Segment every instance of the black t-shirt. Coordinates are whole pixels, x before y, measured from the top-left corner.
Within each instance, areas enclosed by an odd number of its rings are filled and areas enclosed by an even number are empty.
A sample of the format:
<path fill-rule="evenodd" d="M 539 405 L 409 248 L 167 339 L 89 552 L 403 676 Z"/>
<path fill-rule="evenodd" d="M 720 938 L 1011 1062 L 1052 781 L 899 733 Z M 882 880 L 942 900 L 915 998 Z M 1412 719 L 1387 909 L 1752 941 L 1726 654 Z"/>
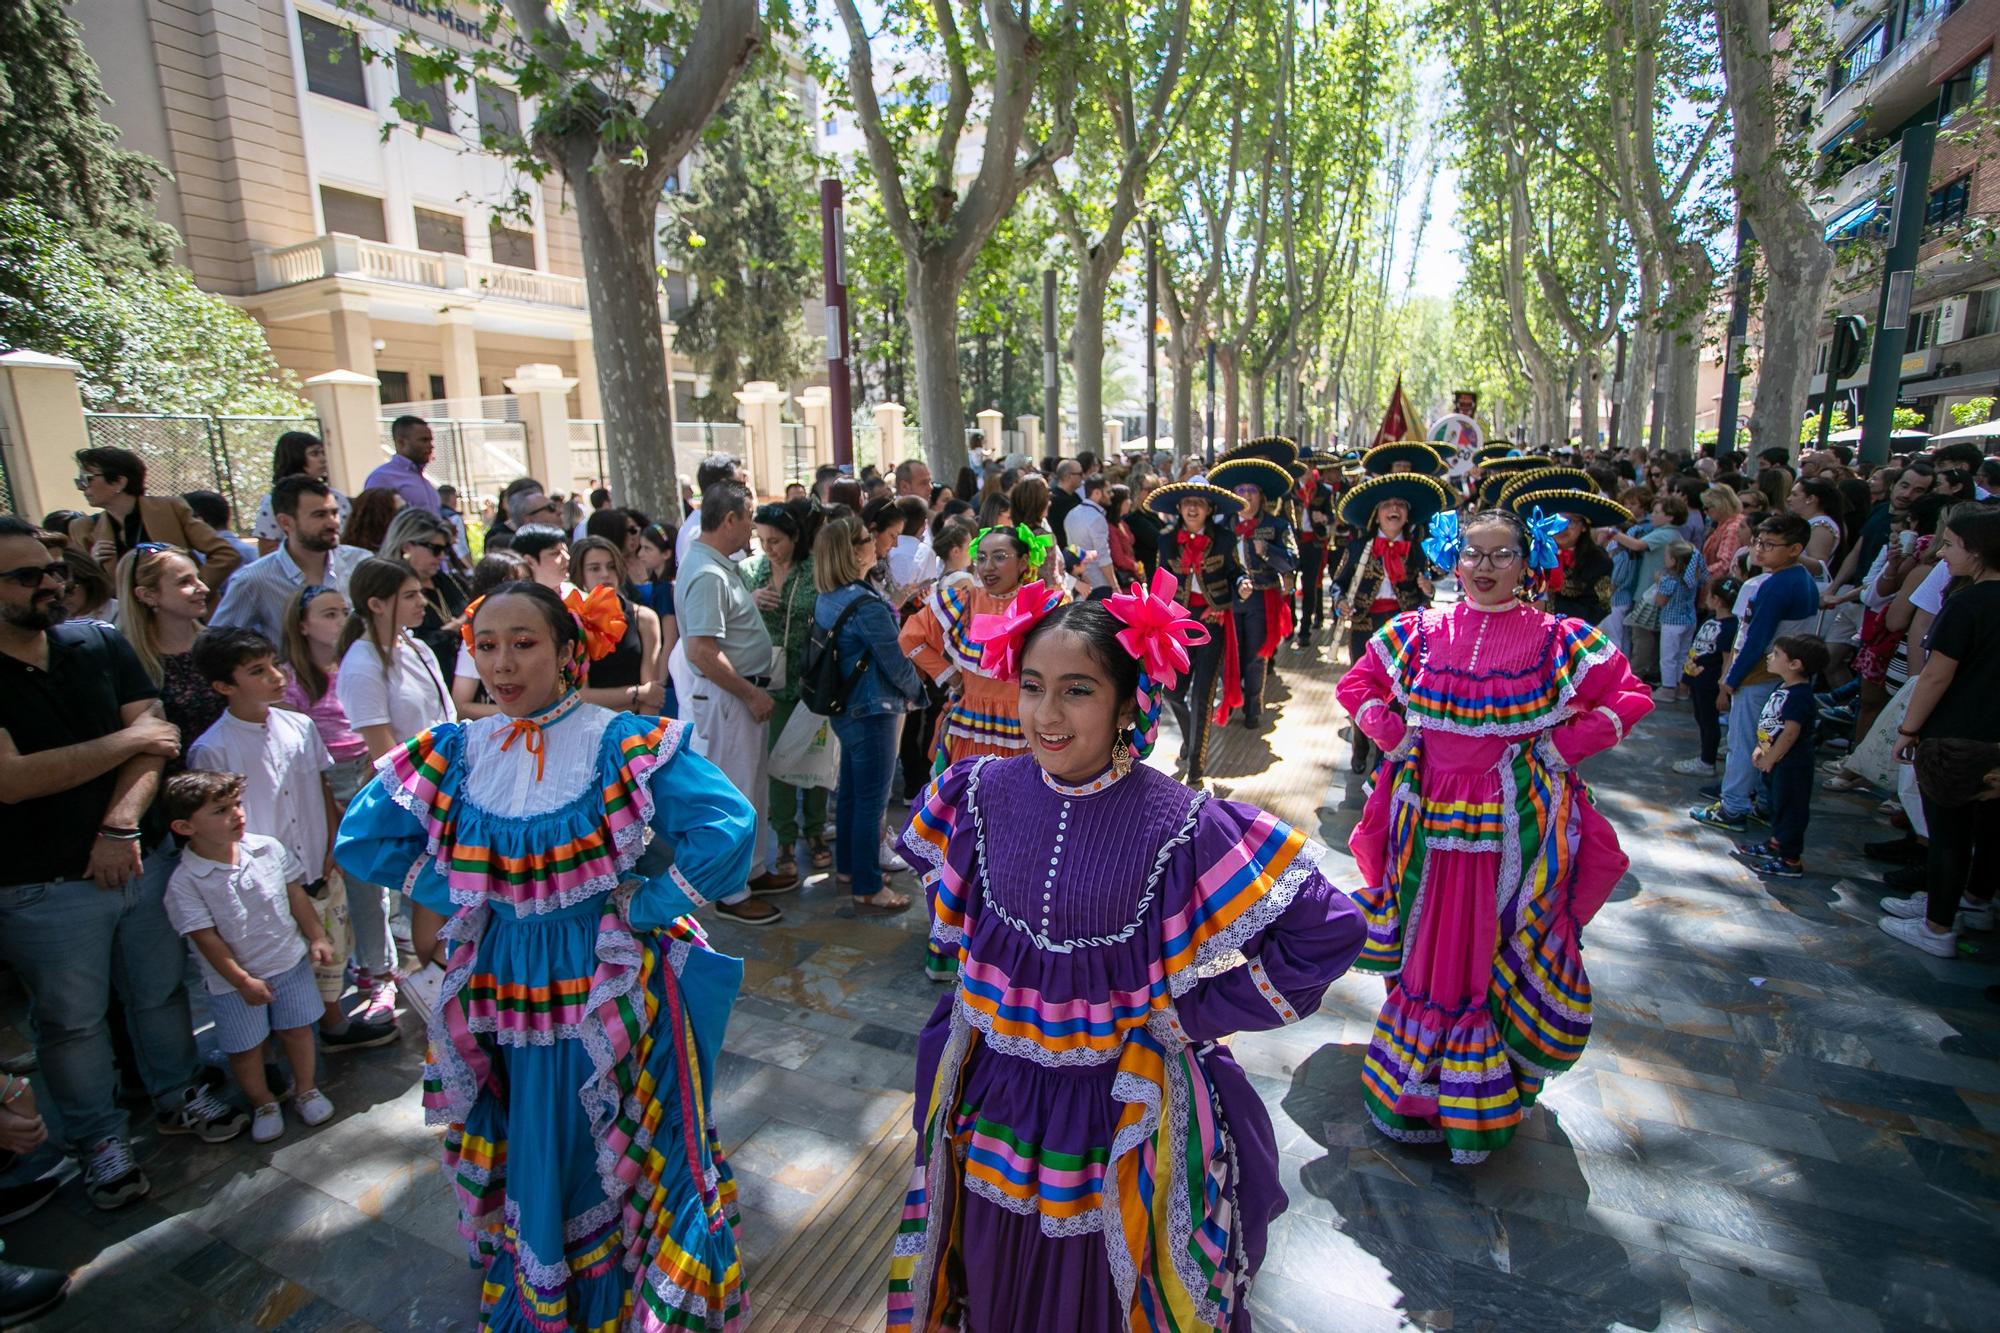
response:
<path fill-rule="evenodd" d="M 1065 522 L 1068 515 L 1080 502 L 1080 497 L 1052 484 L 1047 519 L 1050 531 L 1058 538 L 1059 545 L 1067 545 Z"/>
<path fill-rule="evenodd" d="M 1922 737 L 2000 741 L 2000 666 L 2000 579 L 1969 585 L 1948 596 L 1933 623 L 1929 639 L 1929 651 L 1946 655 L 1958 663 L 1951 682 L 1920 729 Z"/>
<path fill-rule="evenodd" d="M 1788 771 L 1810 767 L 1813 760 L 1813 733 L 1818 711 L 1816 697 L 1809 681 L 1794 685 L 1780 684 L 1764 705 L 1757 728 L 1757 739 L 1761 746 L 1768 747 L 1776 743 L 1788 723 L 1799 723 L 1801 730 L 1792 745 L 1774 767 L 1774 771 Z"/>
<path fill-rule="evenodd" d="M 49 667 L 46 671 L 0 653 L 0 724 L 19 753 L 27 755 L 90 741 L 122 729 L 121 706 L 155 697 L 159 694 L 128 643 L 111 627 L 92 621 L 58 625 L 48 632 Z M 0 806 L 0 886 L 81 879 L 116 780 L 115 768 L 91 780 L 59 792 Z"/>

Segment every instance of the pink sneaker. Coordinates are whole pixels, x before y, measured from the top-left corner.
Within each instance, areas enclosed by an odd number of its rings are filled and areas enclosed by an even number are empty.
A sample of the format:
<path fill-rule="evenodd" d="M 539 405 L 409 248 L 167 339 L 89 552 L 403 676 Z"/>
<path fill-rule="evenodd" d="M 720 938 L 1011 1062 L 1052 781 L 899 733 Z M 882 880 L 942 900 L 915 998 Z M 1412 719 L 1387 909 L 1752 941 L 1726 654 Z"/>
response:
<path fill-rule="evenodd" d="M 390 1023 L 394 1021 L 397 996 L 396 984 L 391 980 L 381 979 L 367 993 L 364 1001 L 350 1016 L 371 1023 Z"/>

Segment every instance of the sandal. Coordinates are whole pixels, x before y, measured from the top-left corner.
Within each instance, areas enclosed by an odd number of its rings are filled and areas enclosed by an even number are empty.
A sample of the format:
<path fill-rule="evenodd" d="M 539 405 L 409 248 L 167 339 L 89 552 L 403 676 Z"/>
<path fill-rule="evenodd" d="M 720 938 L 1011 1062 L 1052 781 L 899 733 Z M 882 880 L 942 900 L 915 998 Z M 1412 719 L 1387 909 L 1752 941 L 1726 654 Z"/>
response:
<path fill-rule="evenodd" d="M 809 839 L 809 857 L 812 868 L 817 871 L 824 871 L 833 865 L 833 849 L 824 837 Z"/>
<path fill-rule="evenodd" d="M 906 895 L 890 893 L 888 902 L 877 902 L 868 898 L 854 897 L 852 900 L 857 916 L 886 915 L 898 914 L 909 910 L 913 903 L 912 899 Z"/>
<path fill-rule="evenodd" d="M 774 864 L 773 873 L 776 878 L 796 881 L 798 877 L 798 871 L 796 857 L 792 852 L 787 851 L 779 854 Z"/>

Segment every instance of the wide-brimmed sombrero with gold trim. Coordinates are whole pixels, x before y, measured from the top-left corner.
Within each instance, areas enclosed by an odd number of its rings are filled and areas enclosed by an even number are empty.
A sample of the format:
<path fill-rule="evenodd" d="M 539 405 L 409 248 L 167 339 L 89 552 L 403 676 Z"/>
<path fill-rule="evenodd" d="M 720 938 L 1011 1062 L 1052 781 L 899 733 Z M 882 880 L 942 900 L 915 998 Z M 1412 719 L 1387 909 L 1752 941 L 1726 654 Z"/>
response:
<path fill-rule="evenodd" d="M 1286 437 L 1272 435 L 1256 438 L 1221 455 L 1217 461 L 1217 465 L 1246 458 L 1262 459 L 1287 468 L 1299 461 L 1299 451 L 1295 442 Z"/>
<path fill-rule="evenodd" d="M 1420 473 L 1383 474 L 1364 480 L 1347 490 L 1341 498 L 1340 517 L 1344 522 L 1357 527 L 1364 525 L 1377 505 L 1387 500 L 1402 500 L 1410 507 L 1410 522 L 1414 525 L 1425 524 L 1438 513 L 1453 506 L 1452 498 L 1444 486 L 1434 478 Z"/>
<path fill-rule="evenodd" d="M 1624 506 L 1596 492 L 1579 489 L 1560 489 L 1544 491 L 1530 491 L 1515 498 L 1507 506 L 1525 521 L 1538 509 L 1544 514 L 1570 514 L 1579 517 L 1590 527 L 1621 527 L 1631 522 L 1634 516 Z"/>
<path fill-rule="evenodd" d="M 1492 460 L 1511 456 L 1514 452 L 1514 446 L 1508 441 L 1494 441 L 1476 450 L 1473 455 L 1474 464 L 1482 466 Z"/>
<path fill-rule="evenodd" d="M 1447 466 L 1437 451 L 1428 442 L 1417 440 L 1405 440 L 1376 445 L 1362 456 L 1361 463 L 1365 472 L 1372 476 L 1390 475 L 1393 467 L 1400 463 L 1407 463 L 1413 472 L 1429 476 L 1441 474 Z"/>
<path fill-rule="evenodd" d="M 1586 471 L 1572 467 L 1548 466 L 1533 471 L 1509 474 L 1499 493 L 1497 502 L 1500 507 L 1511 508 L 1517 497 L 1542 491 L 1573 490 L 1596 493 L 1597 487 Z"/>
<path fill-rule="evenodd" d="M 1199 499 L 1208 503 L 1213 511 L 1233 518 L 1242 511 L 1242 500 L 1234 492 L 1212 484 L 1200 478 L 1185 481 L 1169 483 L 1156 488 L 1148 495 L 1148 507 L 1165 516 L 1177 516 L 1179 503 L 1186 499 Z"/>
<path fill-rule="evenodd" d="M 1292 474 L 1282 465 L 1261 457 L 1240 457 L 1229 461 L 1219 463 L 1210 471 L 1208 479 L 1211 484 L 1232 490 L 1240 485 L 1254 485 L 1269 499 L 1281 498 L 1289 493 L 1293 484 Z"/>

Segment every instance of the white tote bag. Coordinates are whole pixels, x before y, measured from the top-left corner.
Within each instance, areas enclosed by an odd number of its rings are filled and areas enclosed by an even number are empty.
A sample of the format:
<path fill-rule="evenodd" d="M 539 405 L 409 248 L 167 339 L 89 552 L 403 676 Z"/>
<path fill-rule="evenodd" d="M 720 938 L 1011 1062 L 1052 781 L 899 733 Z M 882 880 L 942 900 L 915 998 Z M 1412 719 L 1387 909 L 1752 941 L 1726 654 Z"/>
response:
<path fill-rule="evenodd" d="M 835 788 L 837 782 L 840 749 L 828 719 L 801 705 L 795 706 L 771 750 L 768 771 L 771 780 L 797 787 Z"/>

